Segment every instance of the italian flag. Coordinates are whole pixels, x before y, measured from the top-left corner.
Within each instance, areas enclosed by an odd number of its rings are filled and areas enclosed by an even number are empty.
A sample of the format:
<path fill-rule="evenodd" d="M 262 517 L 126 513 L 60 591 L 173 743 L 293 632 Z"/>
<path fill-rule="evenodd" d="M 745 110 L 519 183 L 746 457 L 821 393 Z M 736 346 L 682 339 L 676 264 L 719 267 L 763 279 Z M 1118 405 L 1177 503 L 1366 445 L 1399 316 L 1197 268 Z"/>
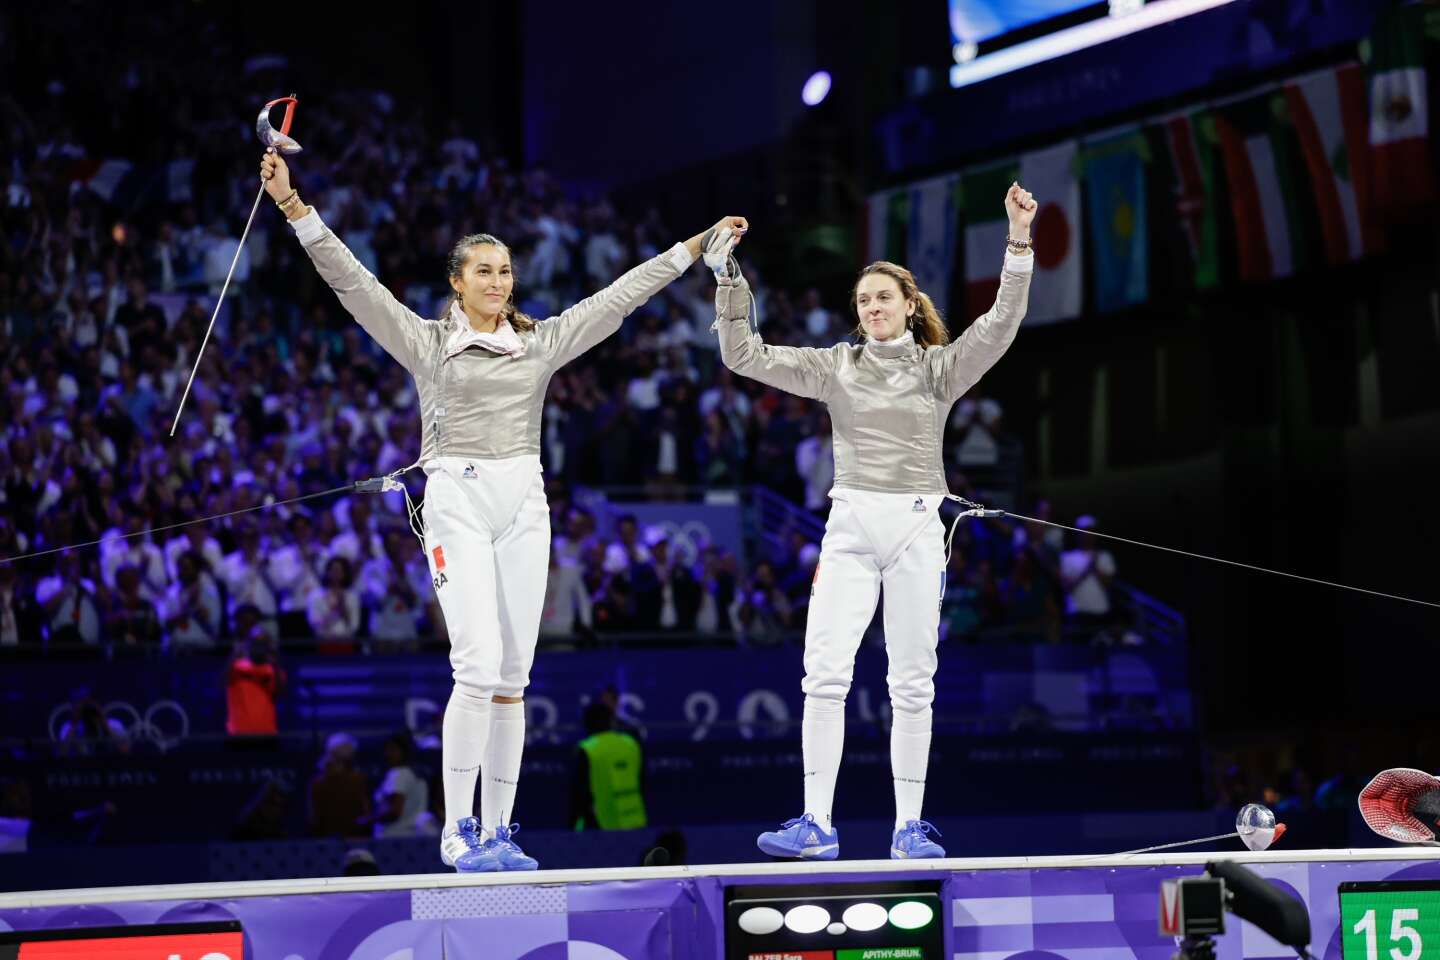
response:
<path fill-rule="evenodd" d="M 965 277 L 963 308 L 965 316 L 961 326 L 984 314 L 993 305 L 998 290 L 1008 231 L 1008 219 L 1003 200 L 1010 186 L 1020 178 L 1019 163 L 1013 159 L 999 164 L 965 171 L 962 175 L 962 214 L 964 223 Z M 1038 284 L 1032 283 L 1032 296 Z"/>
<path fill-rule="evenodd" d="M 1428 110 L 1423 52 L 1427 11 L 1423 6 L 1398 7 L 1381 17 L 1369 41 L 1369 88 L 1372 195 L 1374 211 L 1387 223 L 1421 220 L 1437 195 L 1428 142 Z"/>
<path fill-rule="evenodd" d="M 1370 207 L 1372 196 L 1367 128 L 1365 79 L 1358 64 L 1352 63 L 1297 78 L 1284 85 L 1286 104 L 1310 179 L 1326 262 L 1336 266 L 1381 250 L 1384 242 Z"/>
<path fill-rule="evenodd" d="M 1306 264 L 1311 241 L 1306 228 L 1308 180 L 1300 166 L 1283 94 L 1275 88 L 1217 107 L 1214 120 L 1228 187 L 1235 228 L 1240 279 L 1247 281 L 1260 281 L 1289 276 Z"/>

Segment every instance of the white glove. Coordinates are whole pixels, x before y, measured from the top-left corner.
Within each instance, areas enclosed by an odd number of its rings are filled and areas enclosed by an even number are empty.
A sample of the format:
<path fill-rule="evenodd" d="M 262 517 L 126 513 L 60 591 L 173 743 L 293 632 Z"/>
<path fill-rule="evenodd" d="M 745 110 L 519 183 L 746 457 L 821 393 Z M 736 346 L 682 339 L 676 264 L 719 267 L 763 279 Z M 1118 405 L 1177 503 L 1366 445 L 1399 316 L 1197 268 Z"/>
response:
<path fill-rule="evenodd" d="M 739 236 L 731 227 L 727 226 L 718 230 L 711 228 L 702 239 L 703 258 L 705 263 L 715 274 L 717 281 L 731 281 L 740 274 L 738 263 L 732 255 L 733 249 L 739 240 Z"/>

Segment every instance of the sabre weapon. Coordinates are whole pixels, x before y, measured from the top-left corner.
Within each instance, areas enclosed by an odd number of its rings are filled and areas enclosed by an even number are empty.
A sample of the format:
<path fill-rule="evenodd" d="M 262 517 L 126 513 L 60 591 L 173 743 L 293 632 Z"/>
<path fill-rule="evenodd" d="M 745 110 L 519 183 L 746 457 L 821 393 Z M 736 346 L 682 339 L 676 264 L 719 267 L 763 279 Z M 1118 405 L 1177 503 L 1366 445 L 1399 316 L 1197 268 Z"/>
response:
<path fill-rule="evenodd" d="M 257 116 L 256 127 L 257 136 L 268 151 L 286 154 L 299 153 L 303 148 L 289 134 L 298 100 L 294 94 L 267 102 Z M 235 270 L 260 202 L 266 190 L 262 181 L 213 312 L 195 362 L 175 414 L 169 436 L 174 437 L 186 401 Z M 274 129 L 269 120 L 270 110 L 279 103 L 287 104 L 279 130 Z"/>

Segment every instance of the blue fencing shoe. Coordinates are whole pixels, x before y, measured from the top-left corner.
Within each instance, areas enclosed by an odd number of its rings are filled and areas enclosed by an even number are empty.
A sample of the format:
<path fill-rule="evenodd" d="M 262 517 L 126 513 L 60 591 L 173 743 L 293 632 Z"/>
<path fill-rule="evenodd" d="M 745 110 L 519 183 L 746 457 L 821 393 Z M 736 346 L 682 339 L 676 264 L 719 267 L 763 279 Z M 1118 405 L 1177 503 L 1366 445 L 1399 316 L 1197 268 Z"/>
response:
<path fill-rule="evenodd" d="M 832 860 L 838 857 L 838 830 L 827 831 L 817 823 L 813 815 L 806 813 L 802 817 L 786 821 L 778 831 L 763 832 L 757 839 L 757 845 L 761 851 L 771 856 L 812 860 Z"/>
<path fill-rule="evenodd" d="M 513 833 L 518 832 L 519 824 L 496 827 L 492 838 L 485 842 L 485 847 L 498 859 L 500 871 L 523 871 L 536 870 L 539 862 L 527 855 L 523 851 L 512 839 Z"/>
<path fill-rule="evenodd" d="M 442 835 L 440 848 L 442 863 L 462 873 L 499 871 L 502 867 L 496 855 L 488 850 L 481 838 L 478 820 L 472 816 L 458 821 Z"/>
<path fill-rule="evenodd" d="M 945 850 L 927 836 L 932 832 L 939 836 L 939 831 L 926 821 L 912 819 L 894 833 L 891 850 L 891 859 L 925 859 L 946 857 Z"/>

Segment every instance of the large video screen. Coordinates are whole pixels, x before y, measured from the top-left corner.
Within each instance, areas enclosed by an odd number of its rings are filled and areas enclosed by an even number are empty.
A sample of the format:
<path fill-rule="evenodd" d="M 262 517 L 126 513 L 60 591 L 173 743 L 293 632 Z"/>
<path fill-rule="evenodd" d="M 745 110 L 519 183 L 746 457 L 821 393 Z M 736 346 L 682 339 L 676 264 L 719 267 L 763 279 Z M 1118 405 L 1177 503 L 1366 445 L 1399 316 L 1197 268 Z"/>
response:
<path fill-rule="evenodd" d="M 955 62 L 950 69 L 950 87 L 958 88 L 1071 54 L 1134 33 L 1231 3 L 1237 0 L 948 0 L 951 41 Z"/>
<path fill-rule="evenodd" d="M 979 44 L 1027 26 L 1097 5 L 1095 0 L 949 0 L 949 20 L 953 44 L 968 43 Z"/>

